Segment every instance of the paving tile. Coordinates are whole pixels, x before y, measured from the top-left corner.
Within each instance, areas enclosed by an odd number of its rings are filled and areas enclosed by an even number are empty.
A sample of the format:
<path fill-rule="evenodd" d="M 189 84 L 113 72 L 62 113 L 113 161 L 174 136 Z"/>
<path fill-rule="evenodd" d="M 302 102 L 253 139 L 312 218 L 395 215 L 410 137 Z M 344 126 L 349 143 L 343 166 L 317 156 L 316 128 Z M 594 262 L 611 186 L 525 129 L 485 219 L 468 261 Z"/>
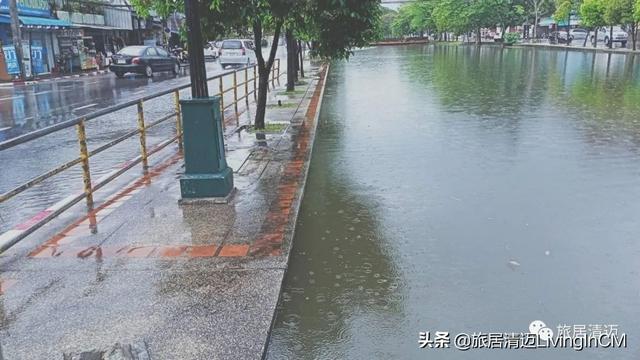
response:
<path fill-rule="evenodd" d="M 236 245 L 230 244 L 228 245 L 224 245 L 221 250 L 218 256 L 225 257 L 231 257 L 246 256 L 248 253 L 249 249 L 249 245 Z"/>

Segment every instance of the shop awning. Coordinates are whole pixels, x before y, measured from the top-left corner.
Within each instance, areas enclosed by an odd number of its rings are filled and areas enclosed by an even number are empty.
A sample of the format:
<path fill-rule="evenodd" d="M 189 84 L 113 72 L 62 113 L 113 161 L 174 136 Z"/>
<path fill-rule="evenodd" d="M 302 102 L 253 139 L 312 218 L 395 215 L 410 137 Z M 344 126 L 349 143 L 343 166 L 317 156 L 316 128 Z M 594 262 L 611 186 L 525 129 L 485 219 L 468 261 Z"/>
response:
<path fill-rule="evenodd" d="M 50 18 L 46 18 L 25 16 L 19 16 L 20 21 L 24 27 L 36 27 L 53 28 L 57 27 L 58 28 L 67 28 L 72 26 L 68 21 Z"/>
<path fill-rule="evenodd" d="M 552 17 L 544 17 L 539 20 L 538 26 L 547 27 L 551 25 L 556 23 Z M 571 15 L 571 24 L 572 26 L 581 24 L 581 20 L 578 16 L 574 15 Z M 567 24 L 567 20 L 563 20 L 559 22 L 556 24 L 560 27 L 566 26 Z"/>
<path fill-rule="evenodd" d="M 0 15 L 0 24 L 10 24 L 11 22 L 10 17 L 6 15 Z"/>

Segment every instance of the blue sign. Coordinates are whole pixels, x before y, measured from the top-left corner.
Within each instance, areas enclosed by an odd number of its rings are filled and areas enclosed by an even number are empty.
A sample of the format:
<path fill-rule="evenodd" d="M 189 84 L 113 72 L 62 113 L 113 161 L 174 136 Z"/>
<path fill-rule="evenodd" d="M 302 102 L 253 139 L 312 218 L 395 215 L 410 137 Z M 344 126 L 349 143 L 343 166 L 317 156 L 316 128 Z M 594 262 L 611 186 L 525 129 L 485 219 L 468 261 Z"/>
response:
<path fill-rule="evenodd" d="M 3 50 L 5 57 L 6 68 L 8 74 L 19 74 L 20 70 L 15 49 L 13 45 L 6 45 L 8 46 L 3 46 Z"/>
<path fill-rule="evenodd" d="M 31 45 L 31 58 L 33 66 L 32 72 L 36 74 L 45 73 L 44 58 L 46 55 L 45 49 L 41 46 Z"/>
<path fill-rule="evenodd" d="M 51 17 L 49 2 L 46 0 L 17 0 L 18 4 L 18 11 L 19 15 L 41 17 Z M 9 0 L 0 0 L 0 13 L 9 14 Z"/>

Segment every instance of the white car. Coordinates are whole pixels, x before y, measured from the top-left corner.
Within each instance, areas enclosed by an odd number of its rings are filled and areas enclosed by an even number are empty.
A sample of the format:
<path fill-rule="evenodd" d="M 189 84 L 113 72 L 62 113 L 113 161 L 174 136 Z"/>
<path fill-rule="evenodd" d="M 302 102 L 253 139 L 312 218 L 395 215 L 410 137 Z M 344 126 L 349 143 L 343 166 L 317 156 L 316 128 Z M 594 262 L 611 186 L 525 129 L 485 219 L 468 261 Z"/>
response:
<path fill-rule="evenodd" d="M 570 36 L 571 40 L 584 40 L 587 36 L 587 30 L 578 28 L 576 28 L 570 30 Z"/>
<path fill-rule="evenodd" d="M 628 33 L 619 26 L 613 26 L 613 33 L 611 39 L 613 43 L 617 42 L 621 43 L 622 48 L 626 46 L 628 39 Z M 610 40 L 610 36 L 611 36 L 609 27 L 598 28 L 597 40 L 593 34 L 590 38 L 593 45 L 596 41 L 600 42 L 602 41 L 607 46 L 609 46 Z"/>
<path fill-rule="evenodd" d="M 222 42 L 220 50 L 220 63 L 223 69 L 231 65 L 251 65 L 256 63 L 255 46 L 253 40 L 241 39 L 229 39 Z"/>
<path fill-rule="evenodd" d="M 219 49 L 216 47 L 214 42 L 210 42 L 205 45 L 204 50 L 204 55 L 205 59 L 214 59 L 218 58 L 219 53 Z"/>

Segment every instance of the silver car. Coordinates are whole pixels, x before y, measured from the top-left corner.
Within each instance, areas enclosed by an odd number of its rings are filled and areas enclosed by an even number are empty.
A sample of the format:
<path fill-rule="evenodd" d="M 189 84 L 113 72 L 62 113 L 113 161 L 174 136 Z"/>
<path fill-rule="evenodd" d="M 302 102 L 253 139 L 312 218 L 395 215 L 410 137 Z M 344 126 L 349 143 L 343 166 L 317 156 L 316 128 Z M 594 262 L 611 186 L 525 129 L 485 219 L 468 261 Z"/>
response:
<path fill-rule="evenodd" d="M 587 30 L 578 28 L 574 29 L 571 29 L 570 32 L 570 36 L 572 40 L 584 40 L 587 36 Z"/>
<path fill-rule="evenodd" d="M 251 65 L 256 63 L 255 46 L 252 40 L 242 39 L 229 39 L 222 42 L 220 50 L 220 63 L 223 69 L 231 65 Z"/>
<path fill-rule="evenodd" d="M 622 47 L 626 47 L 628 39 L 628 33 L 623 29 L 619 26 L 613 26 L 613 33 L 611 37 L 611 32 L 609 27 L 603 27 L 598 30 L 597 40 L 593 34 L 591 37 L 591 41 L 593 45 L 596 41 L 598 42 L 603 41 L 606 46 L 609 46 L 610 42 L 619 42 Z"/>

